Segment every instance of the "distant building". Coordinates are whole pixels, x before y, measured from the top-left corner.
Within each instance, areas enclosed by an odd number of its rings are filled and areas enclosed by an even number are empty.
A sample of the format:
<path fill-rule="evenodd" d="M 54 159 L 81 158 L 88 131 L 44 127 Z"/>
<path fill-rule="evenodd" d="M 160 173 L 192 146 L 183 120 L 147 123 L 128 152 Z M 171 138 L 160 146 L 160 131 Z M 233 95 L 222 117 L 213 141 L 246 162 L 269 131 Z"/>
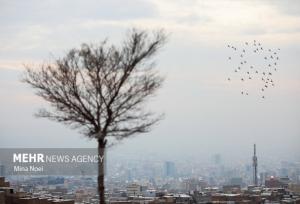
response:
<path fill-rule="evenodd" d="M 126 192 L 127 196 L 136 196 L 141 195 L 141 190 L 142 190 L 140 185 L 133 183 L 129 185 L 126 187 Z"/>
<path fill-rule="evenodd" d="M 131 182 L 133 179 L 132 173 L 130 169 L 127 169 L 126 172 L 126 176 L 128 181 Z"/>
<path fill-rule="evenodd" d="M 166 161 L 164 165 L 164 172 L 166 177 L 175 177 L 176 175 L 176 170 L 175 163 L 170 161 Z"/>
<path fill-rule="evenodd" d="M 261 172 L 260 175 L 260 185 L 265 185 L 265 180 L 267 179 L 268 175 L 268 173 L 266 172 Z"/>
<path fill-rule="evenodd" d="M 212 203 L 245 203 L 250 204 L 263 203 L 260 196 L 250 196 L 242 194 L 233 194 L 227 193 L 229 194 L 223 193 L 218 193 L 213 195 L 212 194 L 211 201 L 212 199 Z"/>
<path fill-rule="evenodd" d="M 70 199 L 61 199 L 50 197 L 41 197 L 33 196 L 30 194 L 25 193 L 27 192 L 15 192 L 13 188 L 11 187 L 9 182 L 6 182 L 4 177 L 0 177 L 0 204 L 74 204 L 74 200 Z"/>
<path fill-rule="evenodd" d="M 190 204 L 192 200 L 192 197 L 190 195 L 184 194 L 168 194 L 161 197 L 156 198 L 154 201 L 149 202 L 149 204 L 158 204 L 175 203 L 186 204 Z"/>
<path fill-rule="evenodd" d="M 222 187 L 224 193 L 228 193 L 230 194 L 234 193 L 236 194 L 241 193 L 241 186 L 239 185 L 227 185 Z"/>
<path fill-rule="evenodd" d="M 279 172 L 279 176 L 282 177 L 288 177 L 289 173 L 288 174 L 288 169 L 286 168 L 280 168 Z"/>
<path fill-rule="evenodd" d="M 289 187 L 288 188 L 292 191 L 298 194 L 300 194 L 300 184 L 289 184 Z"/>
<path fill-rule="evenodd" d="M 271 177 L 265 181 L 265 186 L 268 188 L 288 188 L 290 183 L 291 183 L 291 180 L 287 177 L 279 178 Z"/>
<path fill-rule="evenodd" d="M 288 188 L 288 187 L 291 182 L 291 180 L 287 177 L 281 177 L 279 180 L 281 184 L 281 187 L 284 188 Z"/>
<path fill-rule="evenodd" d="M 221 159 L 221 155 L 219 154 L 214 154 L 213 157 L 214 164 L 219 165 L 222 163 Z"/>
<path fill-rule="evenodd" d="M 193 178 L 189 178 L 191 179 L 185 179 L 187 180 L 183 181 L 184 187 L 183 189 L 187 192 L 196 191 L 200 191 L 206 187 L 208 186 L 206 182 L 205 181 Z"/>
<path fill-rule="evenodd" d="M 273 177 L 269 177 L 271 178 L 265 180 L 265 186 L 268 188 L 279 188 L 281 186 L 280 182 L 277 178 Z"/>
<path fill-rule="evenodd" d="M 231 184 L 229 185 L 234 185 L 242 187 L 243 185 L 243 179 L 240 177 L 233 177 L 235 178 L 231 178 L 229 183 Z"/>
<path fill-rule="evenodd" d="M 142 191 L 142 195 L 145 197 L 156 197 L 157 191 L 154 189 L 148 189 L 144 191 Z"/>
<path fill-rule="evenodd" d="M 1 164 L 0 165 L 0 177 L 4 177 L 5 175 L 5 166 Z"/>

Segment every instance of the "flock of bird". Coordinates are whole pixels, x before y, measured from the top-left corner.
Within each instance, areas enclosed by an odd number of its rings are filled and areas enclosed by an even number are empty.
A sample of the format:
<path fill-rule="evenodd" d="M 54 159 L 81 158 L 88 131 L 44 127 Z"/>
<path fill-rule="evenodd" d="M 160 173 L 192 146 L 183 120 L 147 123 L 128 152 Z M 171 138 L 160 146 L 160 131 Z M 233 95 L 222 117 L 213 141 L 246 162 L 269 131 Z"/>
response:
<path fill-rule="evenodd" d="M 238 48 L 232 45 L 227 45 L 227 48 L 233 52 L 233 55 L 228 57 L 228 62 L 234 63 L 234 67 L 232 71 L 233 75 L 227 78 L 227 81 L 230 82 L 237 79 L 241 84 L 241 94 L 246 96 L 250 94 L 248 88 L 253 87 L 250 85 L 259 85 L 259 92 L 260 97 L 264 99 L 266 91 L 270 88 L 275 86 L 274 77 L 273 79 L 274 73 L 278 71 L 279 56 L 280 48 L 274 49 L 268 49 L 262 46 L 262 43 L 255 40 L 252 42 L 245 42 L 241 48 Z"/>

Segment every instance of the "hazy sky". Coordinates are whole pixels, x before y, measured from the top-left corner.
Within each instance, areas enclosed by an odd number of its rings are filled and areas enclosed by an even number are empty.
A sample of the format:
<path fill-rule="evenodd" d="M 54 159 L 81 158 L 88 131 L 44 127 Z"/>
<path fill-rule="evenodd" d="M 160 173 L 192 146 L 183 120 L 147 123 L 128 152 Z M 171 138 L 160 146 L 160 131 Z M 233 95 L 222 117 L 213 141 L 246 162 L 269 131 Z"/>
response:
<path fill-rule="evenodd" d="M 143 152 L 186 157 L 192 155 L 201 158 L 207 158 L 216 153 L 222 153 L 227 160 L 230 156 L 250 158 L 252 151 L 252 144 L 256 142 L 260 158 L 296 159 L 300 156 L 300 30 L 300 1 L 296 0 L 165 0 L 109 0 L 105 1 L 47 0 L 43 1 L 33 0 L 22 1 L 0 0 L 0 97 L 1 101 L 0 112 L 0 147 L 96 147 L 96 142 L 88 140 L 73 130 L 62 125 L 43 119 L 37 119 L 32 116 L 44 103 L 34 95 L 34 91 L 25 84 L 19 82 L 24 64 L 37 64 L 55 57 L 63 56 L 70 48 L 77 47 L 84 42 L 90 43 L 103 41 L 107 36 L 111 43 L 118 43 L 129 28 L 134 27 L 146 29 L 164 28 L 170 35 L 169 42 L 157 57 L 157 68 L 166 78 L 165 84 L 156 98 L 149 103 L 153 110 L 164 112 L 167 117 L 150 133 L 125 140 L 113 149 L 118 153 L 138 153 Z M 263 43 L 266 47 L 274 48 L 281 47 L 280 69 L 276 76 L 276 87 L 267 94 L 266 101 L 256 96 L 242 97 L 239 85 L 228 85 L 226 79 L 232 68 L 227 59 L 231 52 L 225 46 L 230 43 L 238 46 L 255 39 Z"/>

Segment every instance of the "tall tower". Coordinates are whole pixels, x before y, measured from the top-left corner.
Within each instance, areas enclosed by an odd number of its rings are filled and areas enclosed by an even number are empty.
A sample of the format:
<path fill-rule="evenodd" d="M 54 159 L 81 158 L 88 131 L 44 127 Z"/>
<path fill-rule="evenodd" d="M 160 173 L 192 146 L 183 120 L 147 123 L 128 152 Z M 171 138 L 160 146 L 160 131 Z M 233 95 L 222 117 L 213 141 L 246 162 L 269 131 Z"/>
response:
<path fill-rule="evenodd" d="M 254 144 L 254 148 L 253 163 L 253 183 L 256 187 L 258 185 L 257 174 L 257 163 L 256 148 L 256 144 Z"/>

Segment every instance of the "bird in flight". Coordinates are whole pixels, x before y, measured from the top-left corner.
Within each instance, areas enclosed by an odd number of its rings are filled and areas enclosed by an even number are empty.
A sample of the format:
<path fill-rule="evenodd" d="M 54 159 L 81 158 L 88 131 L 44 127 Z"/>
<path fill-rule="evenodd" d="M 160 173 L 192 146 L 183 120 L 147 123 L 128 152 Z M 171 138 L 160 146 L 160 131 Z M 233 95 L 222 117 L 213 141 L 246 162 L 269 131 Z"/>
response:
<path fill-rule="evenodd" d="M 230 64 L 237 68 L 233 69 L 234 76 L 228 76 L 227 81 L 233 81 L 230 83 L 241 83 L 241 88 L 243 87 L 241 94 L 244 95 L 250 95 L 250 90 L 251 92 L 251 96 L 256 95 L 252 93 L 252 92 L 256 93 L 253 87 L 257 87 L 258 93 L 264 92 L 264 96 L 260 96 L 264 99 L 270 88 L 274 88 L 275 84 L 274 76 L 278 69 L 280 50 L 280 48 L 270 48 L 265 46 L 257 40 L 243 42 L 242 46 L 236 46 L 232 44 L 225 45 L 231 52 L 232 55 L 229 55 L 228 59 Z M 238 79 L 240 80 L 234 80 L 234 78 Z M 247 64 L 248 66 L 244 66 Z"/>

